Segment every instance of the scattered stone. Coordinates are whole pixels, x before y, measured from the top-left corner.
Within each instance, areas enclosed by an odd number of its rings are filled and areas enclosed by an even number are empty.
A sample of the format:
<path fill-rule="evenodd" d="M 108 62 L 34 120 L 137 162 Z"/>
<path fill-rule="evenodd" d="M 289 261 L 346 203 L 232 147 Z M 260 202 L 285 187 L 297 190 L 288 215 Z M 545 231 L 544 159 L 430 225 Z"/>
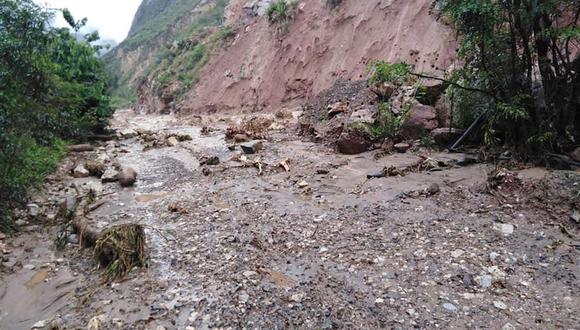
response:
<path fill-rule="evenodd" d="M 494 261 L 498 258 L 496 257 L 499 257 L 499 254 L 495 252 L 491 252 L 489 255 L 489 258 L 491 262 L 496 262 Z"/>
<path fill-rule="evenodd" d="M 468 155 L 464 155 L 456 164 L 460 166 L 466 166 L 474 164 L 475 164 L 479 161 L 477 159 Z"/>
<path fill-rule="evenodd" d="M 401 153 L 405 153 L 410 149 L 411 145 L 407 143 L 398 143 L 394 145 L 394 148 L 397 152 Z"/>
<path fill-rule="evenodd" d="M 345 133 L 340 136 L 337 142 L 337 149 L 339 153 L 344 154 L 350 155 L 359 154 L 367 151 L 368 147 L 370 146 L 370 142 L 365 139 L 365 138 L 354 133 Z"/>
<path fill-rule="evenodd" d="M 574 209 L 571 214 L 570 219 L 577 223 L 577 224 L 580 223 L 580 211 L 578 209 Z"/>
<path fill-rule="evenodd" d="M 435 108 L 431 106 L 425 105 L 418 103 L 413 107 L 405 117 L 401 125 L 400 134 L 404 139 L 416 139 L 426 135 L 432 130 L 438 127 L 438 122 Z"/>
<path fill-rule="evenodd" d="M 503 302 L 499 301 L 494 301 L 493 303 L 494 307 L 499 308 L 497 309 L 503 310 L 507 309 L 507 305 Z"/>
<path fill-rule="evenodd" d="M 67 238 L 67 242 L 71 244 L 75 244 L 75 245 L 79 243 L 79 238 L 77 234 L 70 234 Z"/>
<path fill-rule="evenodd" d="M 31 329 L 41 329 L 47 327 L 48 323 L 46 320 L 42 320 L 37 322 L 33 325 L 32 325 Z"/>
<path fill-rule="evenodd" d="M 304 188 L 310 185 L 309 184 L 309 183 L 305 181 L 302 181 L 298 183 L 298 185 L 300 188 Z"/>
<path fill-rule="evenodd" d="M 374 93 L 380 98 L 383 100 L 388 100 L 393 94 L 396 89 L 396 88 L 393 84 L 386 82 L 382 82 L 384 83 L 376 83 L 369 86 L 369 89 Z"/>
<path fill-rule="evenodd" d="M 23 268 L 27 270 L 33 270 L 37 267 L 35 265 L 31 264 L 26 264 L 28 265 L 24 265 Z"/>
<path fill-rule="evenodd" d="M 213 166 L 217 165 L 221 162 L 220 161 L 219 157 L 215 156 L 212 156 L 202 160 L 200 163 L 200 165 L 204 165 Z"/>
<path fill-rule="evenodd" d="M 107 168 L 101 177 L 101 182 L 104 183 L 108 183 L 115 182 L 118 180 L 119 172 L 115 169 L 111 167 L 109 168 Z"/>
<path fill-rule="evenodd" d="M 376 299 L 375 300 L 375 304 L 380 304 L 384 303 L 384 299 L 382 298 L 378 298 Z"/>
<path fill-rule="evenodd" d="M 135 130 L 131 129 L 124 129 L 120 131 L 119 130 L 118 134 L 121 138 L 128 139 L 132 138 L 137 136 L 138 134 Z"/>
<path fill-rule="evenodd" d="M 231 151 L 235 151 L 237 146 L 234 144 L 230 144 L 232 145 L 227 145 L 228 150 Z"/>
<path fill-rule="evenodd" d="M 84 152 L 93 151 L 95 147 L 89 144 L 80 144 L 78 145 L 71 145 L 67 147 L 67 150 L 70 152 Z"/>
<path fill-rule="evenodd" d="M 319 175 L 324 175 L 329 173 L 329 170 L 325 169 L 317 169 L 316 173 Z"/>
<path fill-rule="evenodd" d="M 19 219 L 15 221 L 15 225 L 19 227 L 20 227 L 24 226 L 28 224 L 28 221 L 27 221 L 23 219 Z"/>
<path fill-rule="evenodd" d="M 84 168 L 88 171 L 91 176 L 101 177 L 104 173 L 106 169 L 104 162 L 96 161 L 92 161 L 85 163 Z"/>
<path fill-rule="evenodd" d="M 457 311 L 457 307 L 454 305 L 450 303 L 444 303 L 442 306 L 444 309 L 450 312 L 455 312 Z"/>
<path fill-rule="evenodd" d="M 580 162 L 580 147 L 576 147 L 573 152 L 570 153 L 570 157 L 577 162 Z"/>
<path fill-rule="evenodd" d="M 290 300 L 294 302 L 299 303 L 303 300 L 305 295 L 302 293 L 293 294 L 290 298 Z"/>
<path fill-rule="evenodd" d="M 168 146 L 173 147 L 177 146 L 179 143 L 179 142 L 176 137 L 173 136 L 169 137 L 166 141 Z"/>
<path fill-rule="evenodd" d="M 250 140 L 248 136 L 244 134 L 235 134 L 234 136 L 234 140 L 236 143 L 240 143 L 249 142 Z"/>
<path fill-rule="evenodd" d="M 504 236 L 508 236 L 512 234 L 514 230 L 514 225 L 510 224 L 500 223 L 494 223 L 493 228 L 496 230 L 500 231 Z"/>
<path fill-rule="evenodd" d="M 327 109 L 327 113 L 328 117 L 332 117 L 340 113 L 346 112 L 348 109 L 349 103 L 340 101 L 328 106 Z"/>
<path fill-rule="evenodd" d="M 84 165 L 77 165 L 73 171 L 73 177 L 76 178 L 84 178 L 90 176 L 90 172 L 86 169 Z"/>
<path fill-rule="evenodd" d="M 133 168 L 129 167 L 124 167 L 118 176 L 118 180 L 121 186 L 124 187 L 129 187 L 134 185 L 137 179 L 137 173 Z"/>
<path fill-rule="evenodd" d="M 451 252 L 451 256 L 454 258 L 458 258 L 462 256 L 462 255 L 466 252 L 460 249 L 457 249 Z"/>
<path fill-rule="evenodd" d="M 485 289 L 486 289 L 492 286 L 493 281 L 493 277 L 491 275 L 487 274 L 480 277 L 479 282 L 480 286 Z"/>
<path fill-rule="evenodd" d="M 254 271 L 245 271 L 241 274 L 243 274 L 243 276 L 249 278 L 257 275 L 258 273 Z"/>
<path fill-rule="evenodd" d="M 413 316 L 416 314 L 416 310 L 412 308 L 407 309 L 406 311 L 408 315 Z"/>
<path fill-rule="evenodd" d="M 28 211 L 29 216 L 33 217 L 37 217 L 39 214 L 40 206 L 39 208 L 38 204 L 37 204 L 32 203 L 27 205 Z"/>
<path fill-rule="evenodd" d="M 516 330 L 516 327 L 514 326 L 510 323 L 506 323 L 501 329 L 502 330 Z"/>
<path fill-rule="evenodd" d="M 247 292 L 245 291 L 241 291 L 238 297 L 239 301 L 243 303 L 244 303 L 248 302 L 249 298 L 249 296 Z"/>
<path fill-rule="evenodd" d="M 259 140 L 255 140 L 240 145 L 240 146 L 245 154 L 254 154 L 263 149 L 263 142 Z"/>
<path fill-rule="evenodd" d="M 433 195 L 434 195 L 440 192 L 440 186 L 436 183 L 432 183 L 427 189 L 426 187 L 425 193 L 430 196 Z"/>
<path fill-rule="evenodd" d="M 208 176 L 212 173 L 210 169 L 206 167 L 202 168 L 202 173 L 204 176 Z"/>
<path fill-rule="evenodd" d="M 380 170 L 382 171 L 371 172 L 367 173 L 367 179 L 376 178 L 382 178 L 386 176 L 386 174 L 384 170 Z"/>

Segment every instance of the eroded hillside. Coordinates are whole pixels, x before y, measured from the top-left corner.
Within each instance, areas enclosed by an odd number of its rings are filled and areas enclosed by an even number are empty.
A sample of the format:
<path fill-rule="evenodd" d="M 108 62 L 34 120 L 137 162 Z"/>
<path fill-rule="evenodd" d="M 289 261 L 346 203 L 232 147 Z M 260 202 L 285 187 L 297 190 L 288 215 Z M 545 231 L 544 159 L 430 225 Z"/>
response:
<path fill-rule="evenodd" d="M 141 108 L 156 111 L 179 110 L 189 112 L 208 112 L 238 109 L 254 111 L 273 108 L 292 101 L 307 99 L 330 87 L 338 80 L 358 80 L 366 78 L 368 62 L 379 59 L 402 60 L 415 64 L 418 69 L 435 73 L 443 73 L 455 60 L 456 41 L 452 30 L 438 21 L 431 0 L 410 1 L 398 0 L 385 0 L 376 2 L 344 1 L 331 8 L 326 1 L 302 1 L 288 5 L 288 16 L 282 20 L 269 20 L 266 13 L 270 1 L 231 0 L 225 11 L 225 20 L 218 18 L 228 1 L 189 1 L 191 10 L 168 23 L 157 36 L 141 45 L 135 45 L 135 36 L 129 38 L 113 54 L 117 67 L 113 70 L 121 73 L 119 86 L 128 81 L 138 91 Z M 162 1 L 173 11 L 186 7 L 185 2 Z M 143 14 L 138 13 L 135 21 L 144 21 Z M 147 6 L 143 5 L 139 12 L 145 12 Z M 149 1 L 150 6 L 154 6 L 156 1 Z M 138 29 L 134 24 L 132 33 Z"/>

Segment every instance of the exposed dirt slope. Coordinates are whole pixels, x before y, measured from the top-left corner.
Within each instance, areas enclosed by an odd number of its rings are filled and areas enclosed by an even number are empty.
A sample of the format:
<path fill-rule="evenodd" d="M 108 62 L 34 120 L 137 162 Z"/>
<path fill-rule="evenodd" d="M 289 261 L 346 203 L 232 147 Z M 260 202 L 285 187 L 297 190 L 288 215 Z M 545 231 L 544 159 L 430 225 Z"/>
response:
<path fill-rule="evenodd" d="M 230 109 L 262 110 L 274 107 L 283 102 L 315 95 L 331 86 L 339 79 L 356 80 L 365 77 L 368 62 L 375 59 L 402 60 L 416 64 L 418 69 L 433 72 L 440 72 L 451 66 L 455 59 L 456 43 L 452 30 L 438 22 L 432 8 L 432 0 L 406 1 L 402 0 L 362 1 L 346 0 L 335 9 L 328 8 L 323 1 L 301 1 L 287 33 L 282 33 L 264 17 L 253 16 L 256 12 L 250 9 L 246 0 L 233 0 L 230 4 L 227 23 L 236 26 L 238 34 L 232 45 L 209 62 L 200 76 L 200 80 L 180 107 L 184 110 L 203 111 L 218 111 Z"/>

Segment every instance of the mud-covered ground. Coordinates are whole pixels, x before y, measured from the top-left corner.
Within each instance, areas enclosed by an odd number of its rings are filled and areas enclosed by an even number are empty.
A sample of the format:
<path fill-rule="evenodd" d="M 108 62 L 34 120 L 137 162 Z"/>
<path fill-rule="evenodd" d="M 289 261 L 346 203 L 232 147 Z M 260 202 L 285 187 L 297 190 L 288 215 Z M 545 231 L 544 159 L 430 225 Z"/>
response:
<path fill-rule="evenodd" d="M 126 133 L 133 130 L 191 135 L 193 139 L 173 146 L 153 145 L 130 133 L 91 152 L 72 154 L 34 200 L 43 212 L 51 213 L 48 206 L 75 191 L 96 190 L 98 207 L 88 215 L 93 226 L 104 228 L 117 223 L 145 224 L 150 260 L 148 269 L 134 269 L 126 280 L 105 285 L 89 251 L 69 242 L 62 252 L 55 251 L 53 241 L 62 225 L 49 214 L 29 218 L 21 233 L 0 240 L 3 257 L 0 276 L 0 329 L 58 326 L 63 329 L 174 329 L 389 328 L 399 329 L 416 328 L 571 329 L 580 327 L 578 223 L 570 219 L 580 188 L 579 172 L 551 172 L 537 168 L 521 169 L 499 178 L 499 188 L 488 184 L 488 173 L 496 167 L 490 164 L 457 165 L 466 155 L 419 151 L 382 156 L 380 150 L 355 156 L 340 155 L 325 146 L 300 140 L 293 131 L 269 130 L 263 150 L 241 158 L 241 150 L 230 151 L 224 139 L 225 128 L 237 118 L 218 119 L 136 115 L 129 111 L 118 111 L 112 126 Z M 96 178 L 73 179 L 67 172 L 74 164 L 100 157 L 133 168 L 139 173 L 136 186 L 122 189 L 117 183 L 102 183 Z M 367 174 L 392 166 L 403 169 L 420 161 L 420 154 L 440 162 L 433 171 L 413 171 L 404 176 L 367 179 Z M 219 156 L 219 165 L 200 165 L 200 158 Z M 203 133 L 202 126 L 214 128 Z"/>

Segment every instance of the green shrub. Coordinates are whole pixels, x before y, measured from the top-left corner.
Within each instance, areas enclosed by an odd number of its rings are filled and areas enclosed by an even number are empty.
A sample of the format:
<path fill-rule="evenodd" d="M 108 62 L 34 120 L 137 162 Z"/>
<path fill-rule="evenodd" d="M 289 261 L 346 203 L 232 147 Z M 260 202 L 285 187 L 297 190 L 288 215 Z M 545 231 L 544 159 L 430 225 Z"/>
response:
<path fill-rule="evenodd" d="M 410 74 L 412 68 L 410 65 L 403 63 L 392 63 L 384 61 L 373 61 L 369 66 L 369 70 L 371 73 L 371 77 L 369 81 L 382 83 L 383 82 L 389 82 L 398 85 L 402 85 L 409 82 L 411 78 Z"/>
<path fill-rule="evenodd" d="M 271 2 L 268 8 L 267 9 L 266 14 L 270 22 L 276 22 L 286 20 L 288 17 L 288 5 L 285 0 L 277 0 L 272 2 Z"/>

